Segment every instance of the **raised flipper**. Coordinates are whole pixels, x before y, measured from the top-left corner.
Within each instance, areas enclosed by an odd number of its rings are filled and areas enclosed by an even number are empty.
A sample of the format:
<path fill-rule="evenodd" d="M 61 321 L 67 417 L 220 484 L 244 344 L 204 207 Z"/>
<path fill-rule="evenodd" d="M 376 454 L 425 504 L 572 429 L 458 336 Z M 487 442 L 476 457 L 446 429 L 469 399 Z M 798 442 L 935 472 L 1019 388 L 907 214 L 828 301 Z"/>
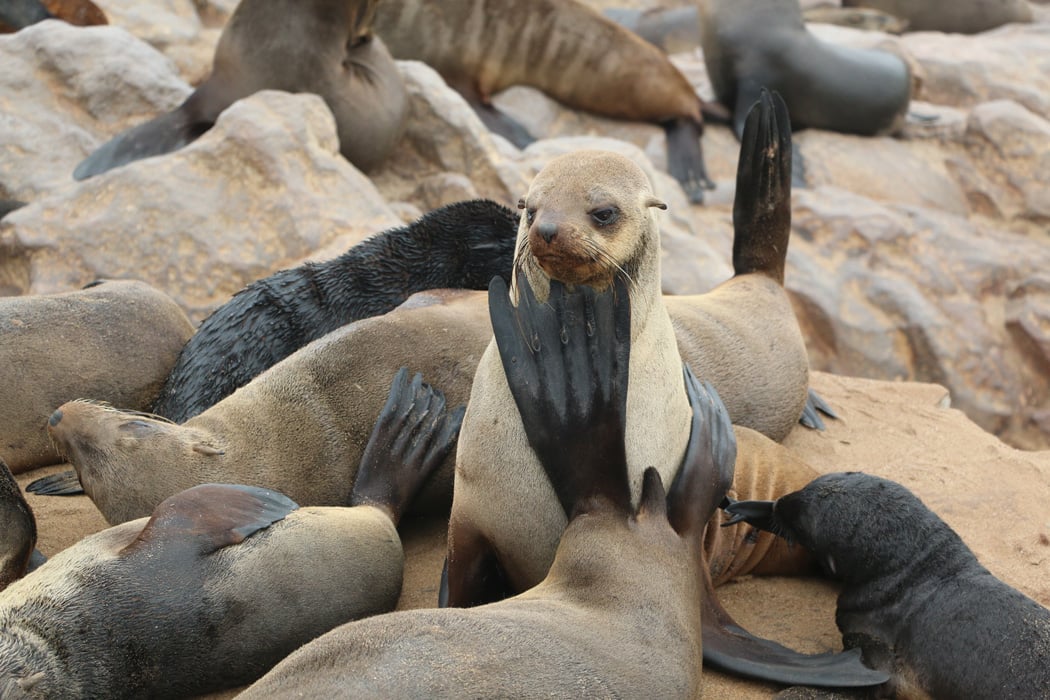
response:
<path fill-rule="evenodd" d="M 83 180 L 122 165 L 145 158 L 165 154 L 180 149 L 195 140 L 213 125 L 213 121 L 203 121 L 195 117 L 190 106 L 197 93 L 193 94 L 177 109 L 131 129 L 118 135 L 97 149 L 76 167 L 73 174 L 74 179 Z"/>
<path fill-rule="evenodd" d="M 690 202 L 700 205 L 704 200 L 704 191 L 715 188 L 714 183 L 709 179 L 704 161 L 701 142 L 702 124 L 692 119 L 679 118 L 662 123 L 666 138 L 668 172 L 681 184 Z"/>
<path fill-rule="evenodd" d="M 569 518 L 580 508 L 588 509 L 599 496 L 611 501 L 628 512 L 631 501 L 626 474 L 626 456 L 623 433 L 625 420 L 630 344 L 630 300 L 625 280 L 617 276 L 612 285 L 601 294 L 582 284 L 571 294 L 557 280 L 551 280 L 548 300 L 539 303 L 525 275 L 518 276 L 519 306 L 511 305 L 505 281 L 497 277 L 491 281 L 489 294 L 490 316 L 502 364 L 528 439 Z M 620 478 L 610 477 L 608 469 L 623 468 Z"/>
<path fill-rule="evenodd" d="M 817 430 L 825 430 L 826 427 L 820 415 L 821 412 L 833 419 L 838 419 L 839 417 L 835 411 L 810 387 L 807 394 L 807 400 L 804 406 L 802 415 L 800 416 L 799 421 L 805 427 Z"/>
<path fill-rule="evenodd" d="M 349 500 L 350 506 L 371 505 L 384 509 L 396 525 L 421 487 L 454 447 L 465 411 L 463 406 L 447 412 L 444 395 L 423 382 L 418 372 L 410 382 L 407 368 L 401 367 L 395 376 L 385 405 L 378 417 L 361 459 Z"/>
<path fill-rule="evenodd" d="M 78 495 L 84 493 L 76 471 L 66 471 L 36 479 L 26 486 L 26 491 L 42 496 L 61 496 Z"/>
<path fill-rule="evenodd" d="M 193 549 L 200 555 L 206 555 L 224 547 L 240 543 L 255 533 L 281 520 L 299 507 L 296 503 L 279 492 L 251 486 L 223 484 L 204 484 L 185 490 L 166 499 L 155 508 L 151 517 L 137 537 L 120 552 L 123 557 L 154 547 L 185 547 Z"/>

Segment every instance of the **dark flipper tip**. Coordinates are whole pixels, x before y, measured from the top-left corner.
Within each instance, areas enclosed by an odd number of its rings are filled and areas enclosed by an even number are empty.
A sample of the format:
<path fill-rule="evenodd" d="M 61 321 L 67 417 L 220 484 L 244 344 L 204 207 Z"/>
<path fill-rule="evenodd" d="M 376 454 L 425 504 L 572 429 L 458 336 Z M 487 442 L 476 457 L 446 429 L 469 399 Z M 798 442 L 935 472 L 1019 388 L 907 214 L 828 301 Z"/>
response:
<path fill-rule="evenodd" d="M 722 507 L 731 516 L 722 526 L 729 526 L 741 522 L 746 522 L 757 528 L 769 531 L 772 525 L 774 501 L 751 500 L 747 501 L 737 501 L 728 498 L 729 502 Z"/>
<path fill-rule="evenodd" d="M 809 389 L 807 395 L 807 399 L 801 415 L 799 421 L 802 425 L 808 428 L 823 431 L 826 427 L 820 415 L 822 413 L 832 419 L 839 419 L 838 415 L 813 389 Z"/>
<path fill-rule="evenodd" d="M 41 496 L 66 496 L 83 494 L 84 490 L 75 471 L 67 471 L 37 479 L 29 483 L 26 487 L 26 491 Z"/>

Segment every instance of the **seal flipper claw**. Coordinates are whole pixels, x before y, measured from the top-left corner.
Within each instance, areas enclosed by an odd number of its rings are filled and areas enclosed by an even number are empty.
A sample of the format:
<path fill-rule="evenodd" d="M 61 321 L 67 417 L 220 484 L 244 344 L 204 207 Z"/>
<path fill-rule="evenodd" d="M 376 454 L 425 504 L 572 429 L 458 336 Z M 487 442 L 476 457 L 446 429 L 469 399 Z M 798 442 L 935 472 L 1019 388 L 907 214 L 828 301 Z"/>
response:
<path fill-rule="evenodd" d="M 819 687 L 869 687 L 883 684 L 890 679 L 889 674 L 869 668 L 862 663 L 860 651 L 855 649 L 842 652 L 807 655 L 796 652 L 775 642 L 754 636 L 739 626 L 717 601 L 709 573 L 705 571 L 705 594 L 703 598 L 703 662 L 726 671 L 753 678 L 788 684 L 800 684 Z"/>
<path fill-rule="evenodd" d="M 401 367 L 393 380 L 386 404 L 379 415 L 362 456 L 349 501 L 350 505 L 372 505 L 384 509 L 396 524 L 423 484 L 444 460 L 455 444 L 466 407 L 447 410 L 443 393 L 425 384 L 418 372 L 410 381 L 407 367 Z"/>
<path fill-rule="evenodd" d="M 66 471 L 36 479 L 26 486 L 26 491 L 41 496 L 62 496 L 77 495 L 85 493 L 76 471 Z"/>

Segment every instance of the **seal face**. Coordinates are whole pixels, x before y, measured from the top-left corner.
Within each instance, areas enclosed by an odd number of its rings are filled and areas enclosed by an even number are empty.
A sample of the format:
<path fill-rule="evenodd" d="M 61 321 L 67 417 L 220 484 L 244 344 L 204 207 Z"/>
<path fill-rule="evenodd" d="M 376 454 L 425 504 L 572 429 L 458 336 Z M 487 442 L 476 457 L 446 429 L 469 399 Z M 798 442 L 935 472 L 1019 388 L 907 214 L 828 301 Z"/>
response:
<path fill-rule="evenodd" d="M 844 583 L 835 617 L 846 645 L 861 648 L 867 662 L 892 674 L 887 691 L 907 697 L 1045 697 L 1050 691 L 1050 611 L 992 575 L 951 528 L 902 485 L 867 474 L 852 472 L 822 475 L 804 488 L 772 502 L 739 502 L 726 508 L 754 525 L 792 539 L 811 550 L 828 574 Z"/>

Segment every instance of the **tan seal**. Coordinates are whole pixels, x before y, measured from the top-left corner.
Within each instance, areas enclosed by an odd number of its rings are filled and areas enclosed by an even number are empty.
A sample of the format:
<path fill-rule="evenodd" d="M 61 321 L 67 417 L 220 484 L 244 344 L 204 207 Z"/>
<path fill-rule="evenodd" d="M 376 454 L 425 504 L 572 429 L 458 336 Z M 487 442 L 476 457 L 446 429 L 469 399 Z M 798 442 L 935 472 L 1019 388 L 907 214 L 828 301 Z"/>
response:
<path fill-rule="evenodd" d="M 184 344 L 191 336 L 194 328 L 180 307 L 166 295 L 144 283 L 131 281 L 105 281 L 77 291 L 57 294 L 0 298 L 0 384 L 4 385 L 5 400 L 0 403 L 0 455 L 15 473 L 61 461 L 45 433 L 49 415 L 62 403 L 85 395 L 140 411 L 152 404 Z"/>
<path fill-rule="evenodd" d="M 407 112 L 407 95 L 401 75 L 383 43 L 371 31 L 377 0 L 242 0 L 227 23 L 216 47 L 212 73 L 177 109 L 119 135 L 107 142 L 76 167 L 74 177 L 81 180 L 135 160 L 178 150 L 211 128 L 220 113 L 233 102 L 265 89 L 315 93 L 323 98 L 335 117 L 341 152 L 348 160 L 363 171 L 374 167 L 385 158 L 400 138 Z"/>
<path fill-rule="evenodd" d="M 703 124 L 701 102 L 691 84 L 659 49 L 577 0 L 486 0 L 481 5 L 463 0 L 411 0 L 379 5 L 375 28 L 397 58 L 419 60 L 431 66 L 470 103 L 489 127 L 521 146 L 532 140 L 522 126 L 491 106 L 490 96 L 516 84 L 534 87 L 571 108 L 620 119 L 654 122 L 663 126 L 667 134 L 668 170 L 681 184 L 692 201 L 702 202 L 704 189 L 710 187 L 700 145 Z"/>
<path fill-rule="evenodd" d="M 249 683 L 296 648 L 341 623 L 394 609 L 402 584 L 403 552 L 395 525 L 418 488 L 453 446 L 462 410 L 447 411 L 440 393 L 403 371 L 398 374 L 372 434 L 346 507 L 300 507 L 281 493 L 249 486 L 209 484 L 183 491 L 160 504 L 149 518 L 122 524 L 81 540 L 0 594 L 0 696 L 15 697 L 189 697 Z"/>
<path fill-rule="evenodd" d="M 948 33 L 972 34 L 996 28 L 1007 23 L 1027 23 L 1033 20 L 1032 7 L 1024 0 L 842 0 L 843 7 L 862 7 L 875 9 L 887 13 L 907 22 L 908 31 L 938 31 Z"/>

